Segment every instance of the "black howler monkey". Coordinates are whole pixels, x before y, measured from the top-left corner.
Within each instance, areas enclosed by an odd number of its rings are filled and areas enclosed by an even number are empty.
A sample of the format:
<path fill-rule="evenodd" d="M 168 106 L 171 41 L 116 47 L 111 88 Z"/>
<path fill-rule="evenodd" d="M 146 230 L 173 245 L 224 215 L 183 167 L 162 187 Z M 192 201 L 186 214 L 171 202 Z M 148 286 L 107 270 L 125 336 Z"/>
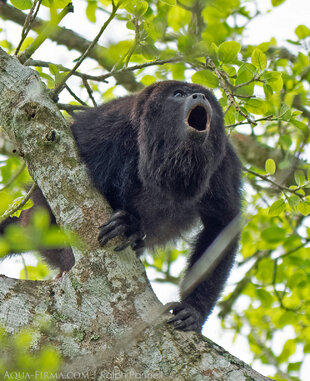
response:
<path fill-rule="evenodd" d="M 103 105 L 77 114 L 72 126 L 72 130 L 81 158 L 85 162 L 94 186 L 106 197 L 114 211 L 112 218 L 101 226 L 98 239 L 102 246 L 115 236 L 121 235 L 125 236 L 125 243 L 114 250 L 121 250 L 129 244 L 139 254 L 146 248 L 153 248 L 178 237 L 200 220 L 202 224 L 202 229 L 196 239 L 189 261 L 188 270 L 197 261 L 215 239 L 240 211 L 240 163 L 225 134 L 221 106 L 210 91 L 199 85 L 173 81 L 165 81 L 153 84 L 137 94 L 114 100 Z M 212 310 L 232 266 L 237 246 L 237 238 L 226 250 L 225 256 L 210 275 L 205 279 L 186 297 L 181 297 L 181 302 L 174 305 L 173 311 L 175 316 L 169 321 L 178 329 L 200 331 L 203 323 Z M 74 261 L 71 251 L 50 250 L 42 253 L 51 264 L 56 265 L 62 270 L 67 270 L 73 265 Z"/>

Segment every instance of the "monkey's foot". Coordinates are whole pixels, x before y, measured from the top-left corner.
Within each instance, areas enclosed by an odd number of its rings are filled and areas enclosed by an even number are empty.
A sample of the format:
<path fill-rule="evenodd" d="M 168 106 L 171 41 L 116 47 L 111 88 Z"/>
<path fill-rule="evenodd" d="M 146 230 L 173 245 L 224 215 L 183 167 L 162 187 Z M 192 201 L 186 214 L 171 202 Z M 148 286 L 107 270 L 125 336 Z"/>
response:
<path fill-rule="evenodd" d="M 139 223 L 137 219 L 132 215 L 124 211 L 120 210 L 115 212 L 112 216 L 106 223 L 99 227 L 100 233 L 99 231 L 98 240 L 102 247 L 110 240 L 118 236 L 125 235 L 125 242 L 114 249 L 116 251 L 120 251 L 125 249 L 126 247 L 131 246 L 133 250 L 140 254 L 144 246 L 144 241 L 145 237 L 144 233 L 140 231 L 139 227 Z"/>
<path fill-rule="evenodd" d="M 204 320 L 201 314 L 195 308 L 188 304 L 180 302 L 174 302 L 166 304 L 167 310 L 172 311 L 174 316 L 166 322 L 170 324 L 173 324 L 175 329 L 185 331 L 194 331 L 200 333 L 202 325 Z"/>

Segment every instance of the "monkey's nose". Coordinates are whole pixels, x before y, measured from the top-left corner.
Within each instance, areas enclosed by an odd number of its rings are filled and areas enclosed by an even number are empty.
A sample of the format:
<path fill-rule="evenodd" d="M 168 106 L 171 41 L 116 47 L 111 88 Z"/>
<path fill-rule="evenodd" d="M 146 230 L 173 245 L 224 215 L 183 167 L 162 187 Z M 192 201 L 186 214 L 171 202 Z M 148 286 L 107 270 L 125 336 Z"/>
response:
<path fill-rule="evenodd" d="M 194 93 L 193 95 L 192 93 L 192 98 L 195 99 L 200 99 L 204 101 L 206 99 L 204 94 L 200 93 Z"/>

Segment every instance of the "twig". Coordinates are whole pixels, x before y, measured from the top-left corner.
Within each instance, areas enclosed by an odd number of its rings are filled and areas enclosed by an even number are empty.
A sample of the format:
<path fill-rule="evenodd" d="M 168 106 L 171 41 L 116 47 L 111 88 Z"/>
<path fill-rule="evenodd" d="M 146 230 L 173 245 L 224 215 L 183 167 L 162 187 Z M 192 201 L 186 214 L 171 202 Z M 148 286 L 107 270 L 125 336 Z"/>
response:
<path fill-rule="evenodd" d="M 70 95 L 80 103 L 85 106 L 87 106 L 87 103 L 80 99 L 70 88 L 66 83 L 65 86 L 65 87 L 67 91 L 68 91 Z"/>
<path fill-rule="evenodd" d="M 92 101 L 94 106 L 95 106 L 96 108 L 97 104 L 94 97 L 93 98 L 92 89 L 91 90 L 90 86 L 86 78 L 83 78 L 83 83 L 87 91 L 89 96 Z"/>
<path fill-rule="evenodd" d="M 277 118 L 273 118 L 273 115 L 269 115 L 267 116 L 262 118 L 256 119 L 254 121 L 257 125 L 257 122 L 264 121 L 276 121 L 279 119 Z M 236 126 L 249 124 L 249 122 L 241 122 L 237 123 L 225 126 L 227 128 L 235 127 Z"/>
<path fill-rule="evenodd" d="M 106 79 L 117 74 L 121 74 L 126 72 L 130 72 L 152 66 L 162 65 L 170 63 L 183 62 L 185 61 L 185 57 L 174 57 L 170 59 L 164 60 L 156 60 L 137 65 L 131 66 L 117 70 L 113 70 L 105 74 L 97 76 L 91 75 L 85 73 L 77 72 L 72 73 L 72 75 L 89 80 L 100 82 L 107 82 Z M 38 60 L 28 59 L 25 63 L 26 66 L 31 66 L 44 67 L 48 68 L 50 64 L 54 65 L 61 71 L 70 72 L 70 69 L 62 65 L 44 61 Z"/>
<path fill-rule="evenodd" d="M 61 110 L 67 111 L 70 115 L 75 111 L 81 111 L 85 110 L 89 108 L 89 106 L 73 105 L 67 104 L 57 103 L 57 107 Z"/>
<path fill-rule="evenodd" d="M 27 16 L 22 30 L 21 39 L 15 51 L 14 55 L 18 55 L 20 49 L 30 30 L 33 22 L 35 19 L 38 13 L 42 0 L 35 0 Z"/>
<path fill-rule="evenodd" d="M 140 41 L 140 27 L 138 21 L 139 20 L 134 20 L 135 30 L 135 35 L 134 44 L 130 48 L 126 55 L 126 58 L 124 66 L 127 67 L 128 67 L 129 62 L 131 57 L 138 45 Z"/>
<path fill-rule="evenodd" d="M 71 3 L 69 3 L 57 16 L 55 20 L 51 20 L 46 26 L 43 30 L 36 38 L 28 48 L 20 54 L 19 54 L 18 58 L 19 60 L 22 64 L 31 57 L 34 52 L 39 48 L 48 37 L 54 33 L 55 29 L 55 28 L 59 23 L 68 13 L 73 12 L 73 7 Z"/>
<path fill-rule="evenodd" d="M 183 62 L 185 61 L 185 59 L 181 57 L 175 57 L 170 59 L 164 60 L 156 60 L 142 64 L 131 66 L 129 67 L 116 70 L 113 70 L 110 72 L 101 76 L 98 76 L 96 80 L 100 81 L 104 80 L 109 77 L 113 76 L 117 74 L 121 74 L 127 72 L 129 72 L 141 69 L 152 66 L 163 65 L 168 63 Z"/>
<path fill-rule="evenodd" d="M 248 122 L 251 125 L 257 126 L 257 123 L 251 119 L 248 115 L 244 113 L 236 102 L 233 95 L 232 94 L 228 88 L 227 84 L 227 80 L 222 74 L 216 67 L 212 60 L 208 57 L 206 57 L 206 63 L 215 74 L 218 78 L 221 85 L 227 97 L 229 102 L 234 106 L 238 113 L 244 117 Z M 231 87 L 233 88 L 232 84 Z M 230 87 L 230 82 L 229 85 Z"/>
<path fill-rule="evenodd" d="M 266 175 L 262 175 L 252 170 L 245 167 L 243 167 L 243 170 L 255 176 L 260 178 L 265 181 L 270 183 L 275 186 L 279 189 L 283 190 L 283 191 L 291 193 L 296 195 L 302 198 L 305 196 L 297 192 L 300 190 L 305 186 L 308 185 L 308 182 L 303 185 L 304 186 L 299 186 L 294 189 L 291 189 L 287 187 L 277 183 L 270 179 Z"/>
<path fill-rule="evenodd" d="M 264 82 L 260 79 L 261 75 L 257 75 L 259 76 L 255 76 L 251 79 L 243 83 L 237 85 L 233 85 L 234 90 L 235 90 L 242 87 L 246 86 L 254 82 Z"/>
<path fill-rule="evenodd" d="M 36 183 L 33 183 L 30 189 L 26 195 L 23 198 L 20 203 L 19 203 L 13 207 L 10 208 L 6 210 L 6 212 L 1 216 L 0 217 L 0 223 L 18 210 L 23 207 L 30 198 L 32 194 L 36 188 L 37 187 Z"/>
<path fill-rule="evenodd" d="M 57 86 L 55 88 L 53 91 L 53 96 L 55 99 L 65 86 L 66 81 L 68 80 L 78 68 L 84 60 L 88 55 L 91 50 L 92 50 L 107 27 L 114 18 L 116 13 L 119 6 L 119 4 L 115 5 L 113 1 L 113 8 L 111 14 L 107 20 L 104 24 L 95 38 L 88 47 L 79 59 L 75 65 L 72 69 L 65 77 L 61 83 Z"/>

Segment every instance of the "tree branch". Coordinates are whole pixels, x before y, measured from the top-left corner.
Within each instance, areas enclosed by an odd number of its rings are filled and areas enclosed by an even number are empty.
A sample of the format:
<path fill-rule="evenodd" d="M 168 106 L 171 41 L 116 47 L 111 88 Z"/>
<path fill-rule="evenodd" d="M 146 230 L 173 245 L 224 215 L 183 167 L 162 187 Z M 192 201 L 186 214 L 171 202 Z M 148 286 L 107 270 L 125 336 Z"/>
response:
<path fill-rule="evenodd" d="M 37 73 L 10 57 L 0 48 L 0 86 L 2 91 L 0 101 L 0 122 L 23 155 L 31 175 L 38 184 L 48 201 L 60 225 L 73 231 L 84 241 L 84 246 L 74 248 L 76 263 L 72 270 L 60 279 L 50 282 L 39 282 L 15 280 L 0 276 L 0 324 L 10 332 L 14 332 L 22 327 L 34 325 L 39 312 L 43 321 L 52 321 L 54 334 L 48 336 L 49 342 L 61 352 L 64 358 L 64 367 L 69 367 L 83 352 L 84 356 L 77 364 L 84 372 L 89 371 L 98 375 L 101 371 L 112 372 L 121 368 L 123 378 L 136 373 L 152 374 L 161 379 L 190 378 L 203 379 L 206 375 L 216 381 L 230 380 L 251 379 L 258 381 L 268 380 L 215 344 L 194 333 L 178 332 L 164 323 L 168 315 L 162 316 L 136 339 L 134 327 L 150 323 L 153 309 L 161 306 L 150 287 L 141 263 L 129 248 L 117 256 L 112 249 L 115 243 L 111 242 L 104 250 L 98 244 L 96 226 L 102 224 L 109 214 L 109 208 L 103 204 L 102 197 L 93 189 L 84 167 L 80 162 L 70 133 L 62 116 L 40 83 Z M 133 337 L 127 336 L 131 348 L 124 352 L 121 345 L 117 346 L 117 339 L 123 336 L 125 332 L 133 333 Z M 40 346 L 46 339 L 46 332 L 38 332 L 35 345 Z M 53 132 L 54 140 L 47 139 Z"/>

